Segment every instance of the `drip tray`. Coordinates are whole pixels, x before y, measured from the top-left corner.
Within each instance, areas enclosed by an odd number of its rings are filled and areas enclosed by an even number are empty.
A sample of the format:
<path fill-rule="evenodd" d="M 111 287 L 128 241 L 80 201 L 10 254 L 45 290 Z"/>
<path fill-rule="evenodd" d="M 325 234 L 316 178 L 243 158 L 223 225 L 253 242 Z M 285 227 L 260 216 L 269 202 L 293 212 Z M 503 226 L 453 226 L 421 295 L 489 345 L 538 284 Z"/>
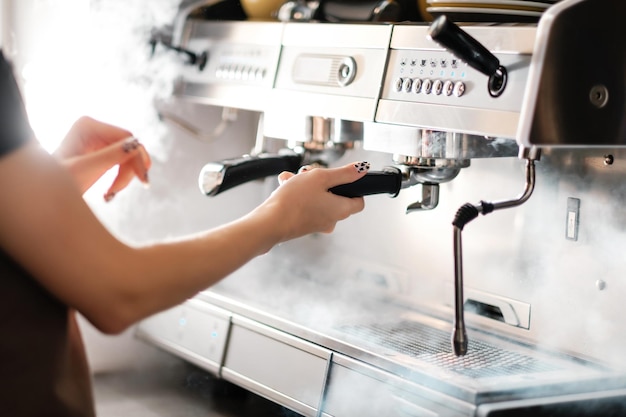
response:
<path fill-rule="evenodd" d="M 451 352 L 450 333 L 415 321 L 405 320 L 397 323 L 361 325 L 345 325 L 337 328 L 343 333 L 373 347 L 381 347 L 414 358 L 418 361 L 439 367 L 471 379 L 525 375 L 543 372 L 552 372 L 562 370 L 561 366 L 523 354 L 505 349 L 480 340 L 470 339 L 468 349 L 468 355 L 459 358 Z"/>
<path fill-rule="evenodd" d="M 598 387 L 598 381 L 602 381 L 605 388 L 619 382 L 610 380 L 611 372 L 597 364 L 557 352 L 552 352 L 479 331 L 468 331 L 469 340 L 468 353 L 458 358 L 453 352 L 451 344 L 451 323 L 424 315 L 410 313 L 403 317 L 378 320 L 374 322 L 342 323 L 333 327 L 334 336 L 366 353 L 360 359 L 393 372 L 402 377 L 425 386 L 431 387 L 472 403 L 480 403 L 486 398 L 503 397 L 521 397 L 541 395 L 571 393 L 588 390 L 590 386 Z"/>
<path fill-rule="evenodd" d="M 460 358 L 454 354 L 451 343 L 452 327 L 450 320 L 428 311 L 412 309 L 394 301 L 380 300 L 380 304 L 373 305 L 371 300 L 366 300 L 357 308 L 354 301 L 347 303 L 343 299 L 332 302 L 326 293 L 310 291 L 311 298 L 327 300 L 325 304 L 301 302 L 294 311 L 284 307 L 293 305 L 283 300 L 295 298 L 290 295 L 276 303 L 279 307 L 263 305 L 277 298 L 247 299 L 243 303 L 234 301 L 231 293 L 227 296 L 210 291 L 200 295 L 205 300 L 235 314 L 263 324 L 281 332 L 329 350 L 336 357 L 344 357 L 355 364 L 352 370 L 366 373 L 368 368 L 384 375 L 381 380 L 396 378 L 404 384 L 461 401 L 474 406 L 491 402 L 553 397 L 563 395 L 587 393 L 626 388 L 626 374 L 606 368 L 595 362 L 478 329 L 468 328 L 468 353 Z"/>

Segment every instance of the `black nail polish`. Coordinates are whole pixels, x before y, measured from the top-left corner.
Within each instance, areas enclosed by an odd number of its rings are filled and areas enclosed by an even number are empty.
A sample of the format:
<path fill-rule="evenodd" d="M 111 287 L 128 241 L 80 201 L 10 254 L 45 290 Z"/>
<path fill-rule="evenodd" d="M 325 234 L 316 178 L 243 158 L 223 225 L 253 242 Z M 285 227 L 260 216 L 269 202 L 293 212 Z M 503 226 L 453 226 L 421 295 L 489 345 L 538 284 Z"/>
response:
<path fill-rule="evenodd" d="M 367 171 L 370 169 L 370 165 L 368 162 L 364 161 L 357 163 L 354 165 L 357 171 L 357 172 L 361 173 L 362 172 Z"/>

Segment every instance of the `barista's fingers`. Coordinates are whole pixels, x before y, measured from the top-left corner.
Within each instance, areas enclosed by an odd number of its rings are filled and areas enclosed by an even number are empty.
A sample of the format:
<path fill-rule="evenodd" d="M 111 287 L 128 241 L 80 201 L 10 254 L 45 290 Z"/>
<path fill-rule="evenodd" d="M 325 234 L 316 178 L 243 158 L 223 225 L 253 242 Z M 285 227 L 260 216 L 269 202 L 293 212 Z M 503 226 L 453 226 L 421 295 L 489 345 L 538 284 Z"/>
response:
<path fill-rule="evenodd" d="M 348 164 L 341 167 L 326 170 L 326 176 L 327 184 L 330 188 L 338 185 L 351 183 L 363 177 L 370 170 L 370 163 L 365 161 L 360 161 L 352 164 Z"/>
<path fill-rule="evenodd" d="M 278 179 L 279 185 L 281 185 L 288 180 L 294 176 L 295 174 L 292 173 L 287 171 L 284 171 L 278 175 Z"/>
<path fill-rule="evenodd" d="M 310 165 L 304 165 L 299 168 L 298 173 L 301 173 L 309 171 L 314 168 Z"/>
<path fill-rule="evenodd" d="M 124 164 L 131 166 L 134 172 L 136 177 L 145 185 L 149 185 L 148 170 L 151 164 L 149 157 L 145 151 L 141 145 L 140 150 L 138 154 Z"/>
<path fill-rule="evenodd" d="M 135 175 L 135 173 L 132 164 L 130 162 L 122 164 L 119 167 L 118 173 L 113 183 L 104 196 L 104 200 L 108 202 L 112 200 L 118 192 L 125 188 L 131 181 Z"/>
<path fill-rule="evenodd" d="M 141 159 L 146 170 L 146 171 L 151 168 L 152 163 L 151 158 L 149 154 L 145 148 L 143 144 L 139 143 L 139 145 L 138 150 L 141 156 Z"/>

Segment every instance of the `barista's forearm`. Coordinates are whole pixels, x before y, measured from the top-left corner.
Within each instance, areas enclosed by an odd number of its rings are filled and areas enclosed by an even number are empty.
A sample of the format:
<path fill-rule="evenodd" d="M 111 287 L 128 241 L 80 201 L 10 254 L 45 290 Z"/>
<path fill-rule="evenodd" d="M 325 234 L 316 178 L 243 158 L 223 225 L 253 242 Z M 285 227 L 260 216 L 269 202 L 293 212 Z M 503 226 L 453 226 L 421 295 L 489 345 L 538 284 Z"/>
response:
<path fill-rule="evenodd" d="M 216 283 L 255 257 L 268 251 L 281 240 L 275 228 L 269 226 L 273 223 L 258 209 L 251 214 L 233 222 L 197 236 L 183 240 L 158 244 L 134 250 L 128 260 L 137 266 L 128 269 L 124 274 L 135 275 L 124 277 L 125 284 L 118 287 L 119 292 L 115 297 L 116 309 L 120 314 L 118 326 L 122 328 L 148 315 L 181 302 Z M 116 332 L 120 329 L 109 329 Z"/>

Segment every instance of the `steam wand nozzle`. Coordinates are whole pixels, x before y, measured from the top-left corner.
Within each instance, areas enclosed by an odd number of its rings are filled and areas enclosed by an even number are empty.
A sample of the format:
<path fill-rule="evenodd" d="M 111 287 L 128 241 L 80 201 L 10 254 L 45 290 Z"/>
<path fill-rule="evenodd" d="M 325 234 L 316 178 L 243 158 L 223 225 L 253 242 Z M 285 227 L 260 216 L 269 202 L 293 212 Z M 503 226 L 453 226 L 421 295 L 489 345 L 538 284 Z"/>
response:
<path fill-rule="evenodd" d="M 455 322 L 455 327 L 453 335 L 453 344 L 454 352 L 456 356 L 463 356 L 467 354 L 468 348 L 468 341 L 467 334 L 464 322 Z"/>
<path fill-rule="evenodd" d="M 463 271 L 462 260 L 462 242 L 461 233 L 465 225 L 476 218 L 481 213 L 485 215 L 499 209 L 507 208 L 521 205 L 530 197 L 534 189 L 535 183 L 535 160 L 539 158 L 539 151 L 529 152 L 526 156 L 526 179 L 525 188 L 522 194 L 516 199 L 493 203 L 481 201 L 479 205 L 466 204 L 459 208 L 452 223 L 454 227 L 454 253 L 455 275 L 455 319 L 452 340 L 453 349 L 456 356 L 464 356 L 468 351 L 468 340 L 464 317 Z"/>

